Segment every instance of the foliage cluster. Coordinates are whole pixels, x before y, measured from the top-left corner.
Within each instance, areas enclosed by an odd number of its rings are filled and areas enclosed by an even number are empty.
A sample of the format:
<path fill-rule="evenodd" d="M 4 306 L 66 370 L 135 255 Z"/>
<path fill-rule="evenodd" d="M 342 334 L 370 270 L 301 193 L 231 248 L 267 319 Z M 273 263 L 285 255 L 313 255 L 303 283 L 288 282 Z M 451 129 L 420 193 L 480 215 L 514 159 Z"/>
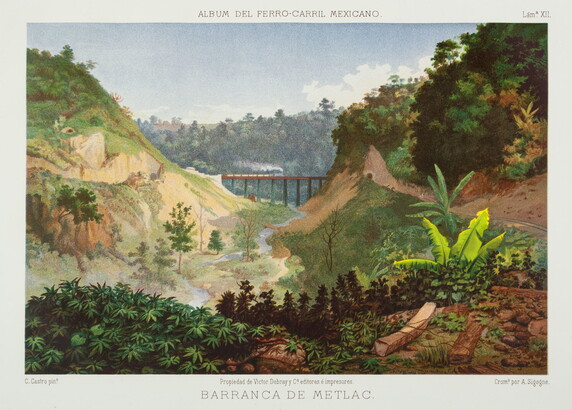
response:
<path fill-rule="evenodd" d="M 392 332 L 405 323 L 399 322 L 391 323 L 382 315 L 397 310 L 392 304 L 393 300 L 388 294 L 390 290 L 385 281 L 375 281 L 370 289 L 365 289 L 359 282 L 355 272 L 351 271 L 347 274 L 338 276 L 336 285 L 330 292 L 324 285 L 320 286 L 316 297 L 312 298 L 306 293 L 301 293 L 296 299 L 290 291 L 286 291 L 281 305 L 276 301 L 273 289 L 261 292 L 257 295 L 253 292 L 254 288 L 249 281 L 241 281 L 238 294 L 227 290 L 215 306 L 219 313 L 236 321 L 247 323 L 259 330 L 261 336 L 266 332 L 273 336 L 281 335 L 300 343 L 306 352 L 310 369 L 318 373 L 340 373 L 343 365 L 359 356 L 367 353 L 376 339 Z M 375 372 L 379 369 L 372 368 L 368 370 Z"/>
<path fill-rule="evenodd" d="M 498 248 L 502 242 L 505 232 L 484 243 L 482 239 L 489 225 L 489 219 L 488 208 L 477 213 L 477 217 L 470 221 L 468 228 L 459 233 L 457 241 L 454 245 L 450 247 L 447 238 L 441 234 L 435 225 L 425 218 L 422 223 L 431 241 L 434 260 L 415 258 L 417 259 L 407 259 L 395 262 L 395 267 L 416 270 L 425 270 L 433 272 L 436 276 L 432 282 L 433 286 L 441 289 L 437 295 L 437 299 L 446 299 L 449 303 L 468 302 L 475 292 L 480 293 L 484 292 L 490 283 L 494 272 L 483 268 L 487 265 L 491 252 Z"/>
<path fill-rule="evenodd" d="M 333 108 L 333 104 L 329 102 L 316 110 L 295 115 L 286 115 L 282 109 L 278 110 L 273 117 L 255 117 L 249 112 L 239 122 L 229 119 L 220 122 L 213 127 L 200 126 L 195 120 L 190 125 L 182 122 L 180 118 L 173 118 L 170 122 L 161 120 L 153 116 L 148 120 L 137 122 L 141 131 L 166 157 L 183 168 L 192 167 L 206 173 L 248 173 L 274 171 L 281 171 L 286 175 L 324 175 L 329 170 L 334 158 L 335 150 L 331 142 L 330 133 L 334 126 L 339 110 Z"/>
<path fill-rule="evenodd" d="M 58 216 L 58 221 L 61 221 L 66 215 L 72 215 L 74 224 L 86 223 L 90 221 L 100 222 L 103 217 L 103 215 L 97 212 L 96 196 L 93 191 L 87 188 L 83 187 L 78 188 L 77 190 L 70 186 L 64 184 L 56 194 L 56 204 L 61 210 Z"/>
<path fill-rule="evenodd" d="M 174 253 L 164 239 L 160 238 L 156 242 L 153 251 L 145 241 L 140 242 L 136 249 L 127 255 L 134 260 L 129 264 L 132 266 L 138 266 L 136 271 L 132 273 L 131 277 L 137 280 L 140 288 L 147 289 L 154 285 L 158 285 L 161 294 L 165 286 L 173 290 L 175 289 L 175 280 L 170 269 L 175 265 L 176 259 L 172 257 Z"/>
<path fill-rule="evenodd" d="M 431 176 L 427 178 L 435 196 L 437 202 L 421 202 L 410 205 L 414 207 L 430 208 L 429 209 L 410 216 L 411 217 L 435 217 L 432 222 L 437 226 L 441 225 L 449 235 L 457 235 L 457 225 L 459 221 L 459 217 L 450 211 L 450 207 L 462 189 L 470 180 L 474 173 L 473 171 L 466 175 L 453 190 L 449 196 L 447 186 L 443 175 L 439 167 L 435 164 L 434 166 L 437 177 L 437 184 Z"/>
<path fill-rule="evenodd" d="M 455 313 L 451 313 L 447 314 L 439 313 L 436 317 L 432 318 L 430 322 L 431 325 L 435 325 L 440 328 L 447 332 L 460 332 L 465 330 L 465 326 L 464 324 L 466 320 L 466 316 L 459 316 Z"/>
<path fill-rule="evenodd" d="M 337 150 L 336 162 L 333 169 L 341 170 L 347 166 L 346 161 L 358 152 L 365 152 L 368 146 L 372 145 L 393 160 L 387 163 L 394 176 L 407 180 L 416 180 L 418 177 L 412 165 L 412 159 L 408 150 L 412 141 L 407 139 L 411 134 L 411 124 L 415 117 L 410 109 L 416 91 L 419 86 L 419 79 L 409 79 L 407 83 L 402 79 L 394 79 L 392 84 L 380 86 L 378 90 L 367 95 L 362 103 L 353 104 L 339 115 L 337 120 L 338 124 L 332 133 L 332 138 Z M 349 161 L 350 167 L 359 165 L 361 161 Z"/>
<path fill-rule="evenodd" d="M 391 172 L 395 177 L 412 182 L 421 182 L 421 176 L 432 174 L 434 164 L 438 164 L 448 180 L 457 181 L 471 170 L 495 169 L 502 177 L 518 179 L 546 172 L 547 136 L 547 24 L 508 24 L 492 23 L 478 26 L 476 32 L 461 34 L 458 40 L 446 40 L 437 44 L 433 58 L 433 67 L 427 70 L 427 78 L 402 80 L 395 77 L 376 91 L 367 95 L 362 102 L 351 105 L 338 116 L 338 124 L 331 134 L 338 153 L 333 169 L 341 170 L 365 153 L 369 145 L 375 146 L 383 155 Z"/>
<path fill-rule="evenodd" d="M 522 164 L 528 164 L 528 170 L 534 173 L 545 172 L 545 135 L 542 129 L 547 113 L 547 24 L 487 24 L 478 26 L 476 32 L 461 34 L 459 43 L 451 40 L 437 44 L 432 69 L 428 70 L 429 78 L 418 90 L 411 108 L 419 114 L 413 126 L 413 136 L 417 140 L 412 152 L 415 168 L 424 173 L 431 173 L 434 164 L 439 164 L 446 177 L 454 180 L 472 170 L 520 166 L 520 174 L 508 170 L 505 175 L 516 177 L 530 174 L 524 171 Z M 537 107 L 537 111 L 532 111 L 532 104 Z"/>
<path fill-rule="evenodd" d="M 540 290 L 547 290 L 547 269 L 543 267 L 537 267 L 537 262 L 533 261 L 531 251 L 527 249 L 523 250 L 511 249 L 508 254 L 504 253 L 496 252 L 490 260 L 488 269 L 494 272 L 494 284 L 502 286 L 528 288 Z M 515 274 L 521 273 L 525 280 L 520 280 Z"/>
<path fill-rule="evenodd" d="M 73 373 L 79 374 L 94 373 L 216 373 L 226 358 L 248 353 L 252 339 L 250 326 L 218 315 L 214 315 L 204 308 L 194 308 L 174 300 L 131 290 L 127 285 L 118 284 L 114 287 L 99 285 L 80 286 L 77 280 L 63 282 L 57 287 L 46 288 L 42 296 L 30 298 L 26 306 L 26 373 L 52 374 Z"/>
<path fill-rule="evenodd" d="M 329 289 L 324 285 L 320 286 L 314 299 L 303 291 L 296 299 L 290 291 L 286 292 L 281 304 L 275 300 L 275 295 L 272 289 L 255 294 L 249 281 L 241 281 L 239 294 L 227 290 L 215 306 L 219 313 L 230 318 L 256 326 L 264 326 L 277 325 L 298 336 L 313 338 L 321 338 L 333 343 L 342 343 L 344 324 L 351 323 L 370 326 L 376 335 L 383 333 L 388 325 L 381 317 L 399 311 L 418 308 L 429 300 L 436 301 L 442 305 L 461 301 L 454 298 L 438 297 L 447 290 L 446 283 L 435 284 L 435 272 L 424 270 L 408 270 L 407 274 L 393 284 L 385 277 L 375 279 L 366 287 L 361 284 L 355 271 L 338 275 L 335 286 Z M 450 328 L 461 326 L 464 318 L 450 317 L 440 319 L 439 324 L 451 323 Z M 484 285 L 473 284 L 474 292 L 487 289 L 492 282 L 488 279 Z"/>
<path fill-rule="evenodd" d="M 75 114 L 97 105 L 112 111 L 116 105 L 94 77 L 88 71 L 93 67 L 93 63 L 74 63 L 73 51 L 67 45 L 59 55 L 52 56 L 48 51 L 41 51 L 34 49 L 27 49 L 27 89 L 28 111 L 28 135 L 34 137 L 34 133 L 48 129 L 53 129 L 54 122 L 61 117 L 70 118 Z M 95 116 L 91 122 L 98 122 Z"/>

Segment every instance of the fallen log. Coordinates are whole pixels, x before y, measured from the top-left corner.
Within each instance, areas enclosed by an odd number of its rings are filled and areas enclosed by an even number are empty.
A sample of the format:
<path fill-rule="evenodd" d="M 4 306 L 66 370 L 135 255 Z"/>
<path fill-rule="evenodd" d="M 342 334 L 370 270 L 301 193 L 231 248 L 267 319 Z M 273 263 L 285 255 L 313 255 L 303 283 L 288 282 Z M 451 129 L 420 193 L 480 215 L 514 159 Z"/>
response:
<path fill-rule="evenodd" d="M 378 338 L 375 342 L 372 350 L 376 354 L 383 357 L 399 349 L 399 348 L 415 339 L 422 334 L 434 314 L 436 307 L 435 303 L 428 302 L 424 304 L 422 308 L 418 311 L 402 329 L 386 337 Z"/>
<path fill-rule="evenodd" d="M 469 317 L 467 326 L 465 331 L 462 332 L 457 339 L 448 353 L 448 357 L 449 363 L 454 364 L 469 363 L 477 344 L 480 339 L 485 326 L 478 323 Z"/>
<path fill-rule="evenodd" d="M 492 292 L 518 296 L 528 297 L 536 300 L 543 299 L 547 299 L 547 291 L 538 290 L 532 289 L 525 289 L 508 287 L 498 286 L 494 286 L 490 288 Z"/>
<path fill-rule="evenodd" d="M 512 374 L 503 367 L 493 363 L 487 363 L 484 365 L 470 365 L 460 366 L 454 371 L 458 374 Z"/>

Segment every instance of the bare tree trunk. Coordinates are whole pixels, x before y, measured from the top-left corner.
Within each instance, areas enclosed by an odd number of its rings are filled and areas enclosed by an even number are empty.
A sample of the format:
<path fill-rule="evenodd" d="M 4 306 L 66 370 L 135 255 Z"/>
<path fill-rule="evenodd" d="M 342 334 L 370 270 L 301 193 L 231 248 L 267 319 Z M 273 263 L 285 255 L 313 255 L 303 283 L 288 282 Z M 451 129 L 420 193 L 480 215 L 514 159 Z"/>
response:
<path fill-rule="evenodd" d="M 242 230 L 242 233 L 246 242 L 246 258 L 250 261 L 250 242 L 253 235 L 256 229 L 259 218 L 258 213 L 254 210 L 250 210 L 245 212 L 242 216 L 239 216 L 239 219 Z"/>
<path fill-rule="evenodd" d="M 181 263 L 182 257 L 182 253 L 180 250 L 179 254 L 178 265 L 178 274 L 181 274 Z"/>
<path fill-rule="evenodd" d="M 203 251 L 204 237 L 204 231 L 206 227 L 205 220 L 204 221 L 205 210 L 204 199 L 200 197 L 199 202 L 199 211 L 193 210 L 196 216 L 199 223 L 199 251 L 201 252 Z"/>
<path fill-rule="evenodd" d="M 344 220 L 340 209 L 337 206 L 328 217 L 327 219 L 321 222 L 321 230 L 322 228 L 321 238 L 325 245 L 324 254 L 326 265 L 331 274 L 333 271 L 333 258 L 334 254 L 333 250 L 336 245 L 335 238 L 341 233 L 345 221 Z"/>

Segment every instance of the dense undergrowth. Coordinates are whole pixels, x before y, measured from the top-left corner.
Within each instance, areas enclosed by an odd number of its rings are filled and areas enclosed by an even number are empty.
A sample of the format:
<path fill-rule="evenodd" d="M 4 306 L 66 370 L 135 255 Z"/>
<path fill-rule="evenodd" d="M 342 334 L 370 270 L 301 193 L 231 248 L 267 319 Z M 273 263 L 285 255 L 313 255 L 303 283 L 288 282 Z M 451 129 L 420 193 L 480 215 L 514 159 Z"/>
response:
<path fill-rule="evenodd" d="M 252 339 L 252 328 L 219 315 L 214 315 L 204 308 L 196 308 L 179 303 L 172 299 L 146 294 L 142 290 L 134 291 L 127 286 L 119 284 L 113 287 L 101 285 L 80 286 L 78 279 L 71 281 L 64 281 L 57 287 L 46 288 L 42 296 L 30 298 L 26 307 L 26 373 L 120 373 L 217 373 L 219 367 L 227 357 L 247 353 Z"/>

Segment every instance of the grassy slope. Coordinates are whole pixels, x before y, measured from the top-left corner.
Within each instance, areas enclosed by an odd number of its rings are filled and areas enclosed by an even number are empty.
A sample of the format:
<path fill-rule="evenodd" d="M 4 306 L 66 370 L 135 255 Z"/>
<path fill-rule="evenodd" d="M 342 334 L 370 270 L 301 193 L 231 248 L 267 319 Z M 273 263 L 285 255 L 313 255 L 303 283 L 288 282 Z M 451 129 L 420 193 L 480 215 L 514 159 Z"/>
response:
<path fill-rule="evenodd" d="M 347 221 L 340 235 L 337 239 L 334 251 L 334 268 L 332 273 L 328 272 L 323 255 L 325 246 L 321 239 L 322 224 L 307 235 L 299 233 L 286 233 L 278 237 L 289 250 L 291 254 L 301 259 L 299 264 L 293 263 L 292 269 L 299 273 L 284 278 L 280 283 L 297 290 L 305 290 L 313 293 L 319 285 L 324 284 L 330 287 L 335 284 L 336 276 L 340 273 L 345 273 L 357 266 L 364 273 L 370 273 L 376 264 L 372 259 L 372 252 L 379 248 L 379 237 L 386 237 L 397 230 L 407 226 L 414 230 L 419 225 L 417 220 L 404 216 L 409 213 L 408 204 L 415 203 L 416 199 L 406 195 L 390 191 L 381 187 L 369 180 L 364 178 L 359 182 L 357 195 L 346 204 L 342 211 Z M 420 240 L 414 240 L 408 244 L 402 244 L 405 249 L 409 244 L 413 251 L 420 251 L 427 246 L 424 236 L 422 232 L 416 236 Z"/>
<path fill-rule="evenodd" d="M 46 159 L 61 168 L 76 164 L 74 158 L 68 154 L 62 141 L 76 135 L 100 132 L 105 136 L 106 149 L 109 156 L 119 153 L 131 154 L 146 151 L 164 165 L 166 170 L 181 175 L 195 189 L 213 197 L 225 207 L 232 207 L 232 200 L 218 189 L 211 180 L 190 174 L 171 162 L 144 137 L 133 120 L 114 101 L 109 94 L 89 72 L 80 65 L 67 61 L 60 56 L 51 56 L 28 51 L 28 154 Z M 73 128 L 74 133 L 68 135 L 60 132 L 53 126 L 57 120 L 59 130 L 69 127 Z"/>
<path fill-rule="evenodd" d="M 79 164 L 81 159 L 70 152 L 66 140 L 77 135 L 100 133 L 104 136 L 108 158 L 120 153 L 131 155 L 146 151 L 164 165 L 166 171 L 179 175 L 184 179 L 180 189 L 200 194 L 230 210 L 237 207 L 237 199 L 224 193 L 209 179 L 188 173 L 166 159 L 142 134 L 135 123 L 86 69 L 60 56 L 52 56 L 48 53 L 28 50 L 27 88 L 27 152 L 29 156 L 41 158 L 61 169 Z M 55 207 L 54 194 L 63 183 L 76 187 L 83 186 L 93 190 L 104 209 L 113 214 L 115 220 L 127 222 L 128 231 L 122 231 L 123 241 L 116 244 L 117 248 L 125 254 L 134 250 L 140 241 L 147 240 L 152 246 L 157 238 L 165 236 L 162 224 L 156 217 L 159 209 L 164 205 L 157 188 L 161 181 L 149 181 L 147 185 L 136 190 L 125 184 L 111 184 L 64 178 L 42 169 L 36 169 L 29 177 L 27 183 L 27 194 L 39 194 L 50 210 Z M 41 293 L 43 287 L 58 282 L 63 279 L 71 279 L 81 275 L 72 257 L 62 256 L 43 246 L 29 236 L 28 295 Z M 89 273 L 83 280 L 89 282 L 102 282 L 129 281 L 129 277 L 137 268 L 102 253 L 86 261 Z M 69 127 L 74 131 L 68 134 L 61 131 Z M 150 213 L 150 226 L 144 227 Z M 200 271 L 192 274 L 187 270 L 191 276 L 200 276 Z M 277 223 L 276 219 L 271 219 L 267 223 Z M 246 200 L 238 199 L 244 206 Z"/>

